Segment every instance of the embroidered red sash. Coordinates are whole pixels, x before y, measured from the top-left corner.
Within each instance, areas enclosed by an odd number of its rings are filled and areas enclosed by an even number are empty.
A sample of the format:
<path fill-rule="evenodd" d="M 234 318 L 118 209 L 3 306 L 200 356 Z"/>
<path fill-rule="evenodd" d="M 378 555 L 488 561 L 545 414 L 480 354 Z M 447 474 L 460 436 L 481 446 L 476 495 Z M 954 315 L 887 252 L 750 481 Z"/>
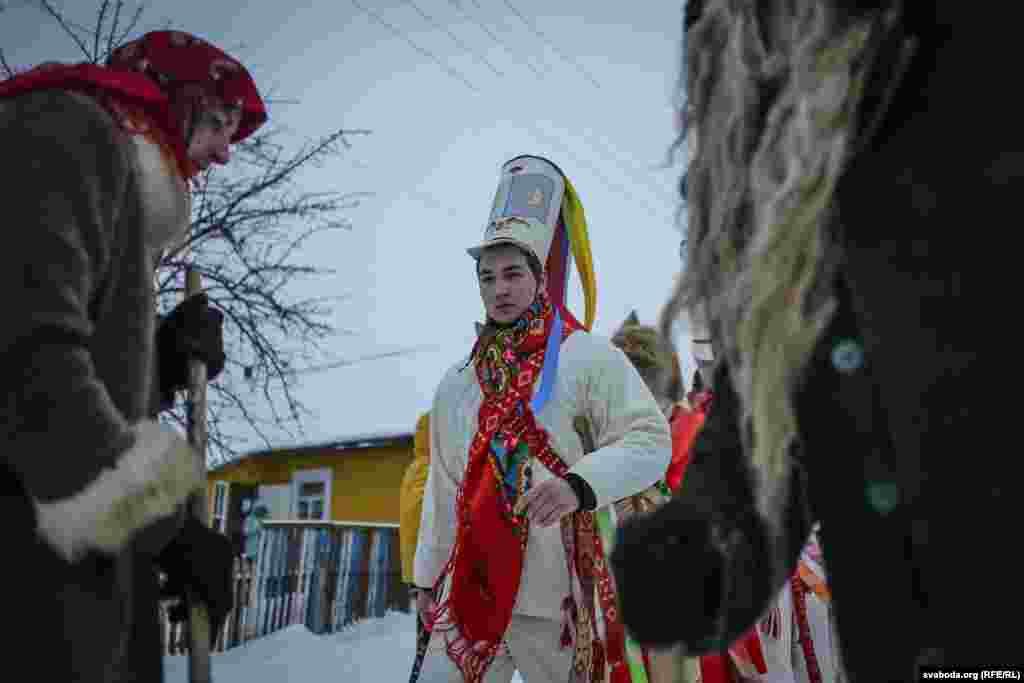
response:
<path fill-rule="evenodd" d="M 441 602 L 429 627 L 443 631 L 457 631 L 448 643 L 448 652 L 469 682 L 479 681 L 501 646 L 518 593 L 529 530 L 527 517 L 512 514 L 514 503 L 531 485 L 530 456 L 538 459 L 549 468 L 559 463 L 564 477 L 565 466 L 551 448 L 547 434 L 536 422 L 529 404 L 535 380 L 540 376 L 545 356 L 545 345 L 555 316 L 544 290 L 513 329 L 500 332 L 473 352 L 473 362 L 484 397 L 479 411 L 477 432 L 471 444 L 466 469 L 456 502 L 457 528 L 453 552 L 437 583 L 439 589 L 450 574 L 450 591 Z M 579 328 L 565 314 L 561 341 Z"/>
<path fill-rule="evenodd" d="M 442 598 L 428 628 L 447 633 L 447 653 L 459 667 L 467 683 L 478 683 L 501 648 L 518 593 L 529 532 L 528 519 L 513 514 L 514 503 L 531 485 L 530 458 L 538 459 L 554 476 L 565 478 L 569 467 L 551 447 L 547 433 L 536 421 L 530 403 L 534 385 L 544 366 L 546 342 L 553 326 L 554 312 L 544 292 L 512 331 L 499 332 L 496 339 L 482 340 L 472 355 L 484 399 L 478 414 L 478 429 L 470 447 L 467 466 L 456 500 L 456 537 L 452 554 L 434 586 L 438 593 L 448 582 L 448 594 Z M 562 519 L 562 537 L 573 591 L 562 603 L 565 624 L 560 645 L 566 648 L 576 642 L 572 680 L 581 683 L 628 683 L 630 677 L 625 650 L 625 629 L 618 615 L 615 590 L 593 512 L 578 512 Z M 566 310 L 558 308 L 563 321 L 562 342 L 581 326 Z"/>

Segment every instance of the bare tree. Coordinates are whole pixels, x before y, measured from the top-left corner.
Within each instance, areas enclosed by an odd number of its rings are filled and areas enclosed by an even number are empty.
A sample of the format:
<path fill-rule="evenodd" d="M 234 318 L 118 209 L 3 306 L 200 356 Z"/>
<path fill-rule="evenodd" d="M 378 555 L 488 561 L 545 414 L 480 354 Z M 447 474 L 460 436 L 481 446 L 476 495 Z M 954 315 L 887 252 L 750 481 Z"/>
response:
<path fill-rule="evenodd" d="M 114 49 L 125 41 L 138 29 L 143 14 L 148 6 L 144 3 L 138 3 L 129 17 L 125 13 L 127 3 L 122 0 L 102 0 L 97 10 L 94 25 L 88 26 L 77 22 L 71 19 L 50 0 L 33 0 L 20 4 L 35 8 L 51 18 L 75 46 L 82 60 L 95 64 L 103 63 Z M 13 76 L 15 72 L 6 59 L 0 46 L 0 61 L 7 77 Z M 8 9 L 7 4 L 0 1 L 0 12 Z"/>
<path fill-rule="evenodd" d="M 298 262 L 300 248 L 314 235 L 351 227 L 344 215 L 368 193 L 345 193 L 331 190 L 314 192 L 301 187 L 299 172 L 344 154 L 352 136 L 369 134 L 366 130 L 337 129 L 303 143 L 295 150 L 278 143 L 283 129 L 266 125 L 235 148 L 231 166 L 206 173 L 193 194 L 192 225 L 186 243 L 164 257 L 157 274 L 159 308 L 164 314 L 180 301 L 186 264 L 200 271 L 211 302 L 225 313 L 225 343 L 228 362 L 224 372 L 209 388 L 209 465 L 233 458 L 254 436 L 267 448 L 275 434 L 293 437 L 308 412 L 295 395 L 297 377 L 316 359 L 329 360 L 322 343 L 339 332 L 328 322 L 334 298 L 298 299 L 291 295 L 288 287 L 301 279 L 325 275 L 333 271 Z M 93 22 L 87 25 L 75 21 L 48 0 L 27 3 L 47 15 L 73 43 L 83 61 L 103 64 L 113 49 L 139 33 L 146 4 L 137 4 L 130 12 L 124 0 L 101 0 Z M 184 411 L 178 407 L 164 417 L 184 425 Z M 0 48 L 0 66 L 11 76 L 14 72 Z"/>
<path fill-rule="evenodd" d="M 358 205 L 362 193 L 312 192 L 298 186 L 298 171 L 341 154 L 348 145 L 348 137 L 365 131 L 337 130 L 288 152 L 274 141 L 281 131 L 274 127 L 260 131 L 235 147 L 231 171 L 209 172 L 195 193 L 191 231 L 183 248 L 165 256 L 157 277 L 161 311 L 167 311 L 180 301 L 186 264 L 199 270 L 211 301 L 225 314 L 225 345 L 229 363 L 223 375 L 211 385 L 208 398 L 210 455 L 218 461 L 232 457 L 247 440 L 237 430 L 239 424 L 269 447 L 274 432 L 292 435 L 307 413 L 293 393 L 299 372 L 317 358 L 326 357 L 321 344 L 338 332 L 327 321 L 336 298 L 297 299 L 289 295 L 288 286 L 300 279 L 329 274 L 330 270 L 300 263 L 297 259 L 304 243 L 319 233 L 350 228 L 343 212 Z M 184 425 L 184 413 L 178 409 L 168 416 Z"/>

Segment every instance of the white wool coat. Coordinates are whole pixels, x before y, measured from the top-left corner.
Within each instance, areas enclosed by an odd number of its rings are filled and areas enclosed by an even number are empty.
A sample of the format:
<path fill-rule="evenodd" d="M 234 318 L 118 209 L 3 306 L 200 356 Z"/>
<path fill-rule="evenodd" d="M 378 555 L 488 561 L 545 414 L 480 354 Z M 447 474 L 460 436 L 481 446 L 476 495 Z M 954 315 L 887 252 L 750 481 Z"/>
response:
<path fill-rule="evenodd" d="M 671 458 L 671 440 L 668 422 L 648 388 L 623 352 L 601 337 L 577 330 L 561 346 L 558 373 L 550 399 L 536 416 L 539 425 L 547 431 L 554 450 L 594 491 L 598 508 L 647 489 L 664 475 Z M 415 584 L 432 587 L 450 556 L 456 533 L 455 498 L 467 464 L 470 444 L 477 431 L 477 419 L 483 396 L 473 366 L 464 360 L 447 371 L 436 392 L 431 415 L 431 462 L 424 493 L 422 517 L 414 565 Z M 570 593 L 569 575 L 559 525 L 546 528 L 531 526 L 515 613 L 560 620 L 562 600 Z M 572 423 L 577 416 L 587 419 L 594 437 L 595 451 L 584 457 L 583 445 Z M 534 486 L 554 476 L 540 462 L 533 462 Z"/>

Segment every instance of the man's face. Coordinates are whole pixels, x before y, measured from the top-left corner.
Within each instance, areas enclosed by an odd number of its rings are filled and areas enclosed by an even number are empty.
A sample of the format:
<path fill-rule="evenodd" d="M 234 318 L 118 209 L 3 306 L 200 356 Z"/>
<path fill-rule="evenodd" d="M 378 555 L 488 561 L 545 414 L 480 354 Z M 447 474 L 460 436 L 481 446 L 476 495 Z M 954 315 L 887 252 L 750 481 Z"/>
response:
<path fill-rule="evenodd" d="M 489 248 L 483 251 L 480 257 L 477 268 L 481 296 L 488 316 L 497 323 L 504 324 L 510 323 L 519 318 L 532 303 L 538 290 L 540 284 L 530 269 L 526 255 L 521 249 L 511 245 L 502 245 Z"/>
<path fill-rule="evenodd" d="M 189 159 L 204 171 L 212 164 L 226 164 L 230 159 L 230 151 L 229 147 L 232 137 L 237 133 L 241 116 L 237 109 L 229 109 L 220 104 L 203 107 L 191 139 L 188 151 Z"/>

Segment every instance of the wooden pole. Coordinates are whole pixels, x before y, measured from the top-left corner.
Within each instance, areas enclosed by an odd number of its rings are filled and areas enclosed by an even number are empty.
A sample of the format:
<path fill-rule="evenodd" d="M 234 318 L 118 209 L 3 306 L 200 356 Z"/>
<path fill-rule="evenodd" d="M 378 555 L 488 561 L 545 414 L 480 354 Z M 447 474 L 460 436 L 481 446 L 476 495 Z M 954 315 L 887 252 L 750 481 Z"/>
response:
<path fill-rule="evenodd" d="M 207 369 L 205 363 L 199 360 L 190 360 L 188 371 L 187 417 L 188 439 L 202 461 L 203 471 L 206 471 L 207 425 Z M 194 595 L 188 594 L 187 599 L 189 610 L 189 683 L 212 683 L 210 652 L 211 644 L 211 625 L 207 608 Z M 205 484 L 201 493 L 193 497 L 191 503 L 191 514 L 204 525 L 209 524 L 208 490 Z M 185 299 L 201 292 L 201 278 L 199 273 L 190 266 L 186 270 Z"/>

